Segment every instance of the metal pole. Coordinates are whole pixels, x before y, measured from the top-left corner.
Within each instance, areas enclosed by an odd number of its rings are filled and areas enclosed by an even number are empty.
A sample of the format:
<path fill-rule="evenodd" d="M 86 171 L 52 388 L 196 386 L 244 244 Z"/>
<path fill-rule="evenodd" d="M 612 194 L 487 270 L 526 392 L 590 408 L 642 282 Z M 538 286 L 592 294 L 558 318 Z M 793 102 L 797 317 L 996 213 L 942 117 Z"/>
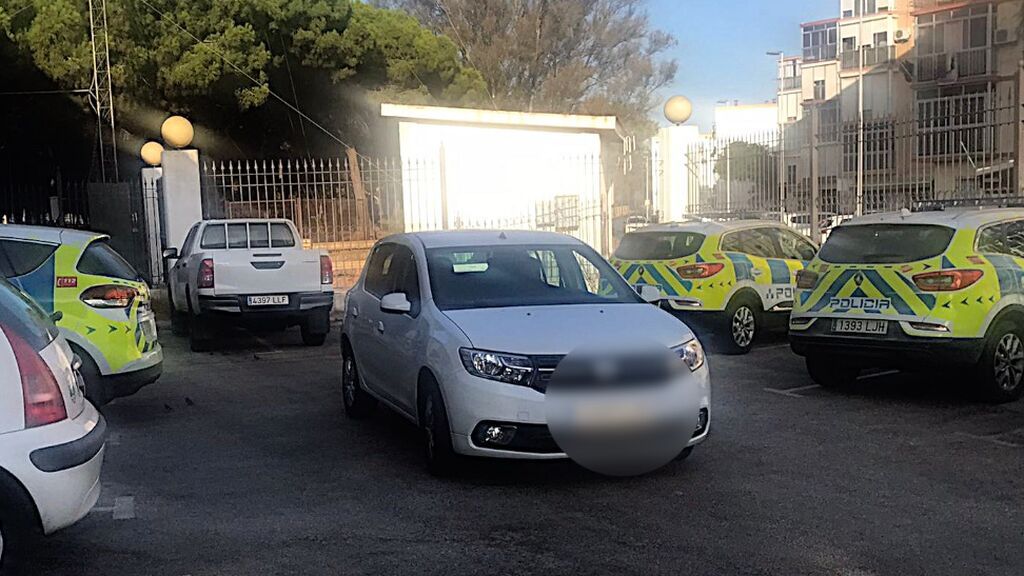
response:
<path fill-rule="evenodd" d="M 819 206 L 820 202 L 820 183 L 818 162 L 819 158 L 819 108 L 817 104 L 810 108 L 811 116 L 811 156 L 810 160 L 811 196 L 809 219 L 809 235 L 818 245 L 821 241 L 820 214 Z"/>
<path fill-rule="evenodd" d="M 726 141 L 726 202 L 725 211 L 728 212 L 731 210 L 731 141 Z"/>
<path fill-rule="evenodd" d="M 858 123 L 857 152 L 856 199 L 855 213 L 858 217 L 863 214 L 864 145 L 864 51 L 863 24 L 865 1 L 859 0 L 859 9 L 857 46 L 858 58 Z"/>
<path fill-rule="evenodd" d="M 786 117 L 780 118 L 779 141 L 779 158 L 778 181 L 780 204 L 780 221 L 785 222 L 786 203 L 785 188 L 785 135 Z M 785 54 L 780 50 L 779 59 L 780 75 L 784 78 L 781 82 L 785 83 L 783 70 Z"/>

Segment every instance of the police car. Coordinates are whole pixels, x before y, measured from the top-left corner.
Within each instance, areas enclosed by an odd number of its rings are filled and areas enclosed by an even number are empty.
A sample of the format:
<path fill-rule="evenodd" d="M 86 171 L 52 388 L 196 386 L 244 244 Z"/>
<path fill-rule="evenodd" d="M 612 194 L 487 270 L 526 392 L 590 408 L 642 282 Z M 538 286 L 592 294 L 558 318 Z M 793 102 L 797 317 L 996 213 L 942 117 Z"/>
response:
<path fill-rule="evenodd" d="M 793 351 L 805 357 L 810 376 L 822 386 L 841 386 L 852 382 L 864 366 L 878 365 L 908 368 L 940 366 L 964 366 L 974 372 L 972 379 L 992 401 L 1011 401 L 1021 396 L 1024 371 L 1024 209 L 952 208 L 879 214 L 857 218 L 836 227 L 816 258 L 799 276 L 796 301 L 790 322 L 790 335 Z"/>
<path fill-rule="evenodd" d="M 784 328 L 793 302 L 795 273 L 816 255 L 816 247 L 810 240 L 778 222 L 759 220 L 696 220 L 655 225 L 625 235 L 610 262 L 633 285 L 650 284 L 658 286 L 665 298 L 663 305 L 680 318 L 699 329 L 715 333 L 720 346 L 732 353 L 747 353 L 761 330 L 774 323 Z"/>
<path fill-rule="evenodd" d="M 102 405 L 117 397 L 128 395 L 157 379 L 161 375 L 163 355 L 157 336 L 155 318 L 150 306 L 150 290 L 138 272 L 110 246 L 108 236 L 93 232 L 36 226 L 0 225 L 0 274 L 32 298 L 49 314 L 53 314 L 60 331 L 82 363 L 81 370 L 86 386 L 86 395 L 95 405 Z"/>

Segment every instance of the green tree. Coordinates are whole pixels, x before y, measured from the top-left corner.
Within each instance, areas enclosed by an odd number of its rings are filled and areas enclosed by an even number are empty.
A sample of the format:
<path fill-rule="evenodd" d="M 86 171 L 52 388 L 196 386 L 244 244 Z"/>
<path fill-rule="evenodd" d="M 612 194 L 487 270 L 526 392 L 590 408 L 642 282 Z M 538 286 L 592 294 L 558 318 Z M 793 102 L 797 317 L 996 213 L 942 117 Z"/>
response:
<path fill-rule="evenodd" d="M 365 145 L 377 102 L 381 96 L 425 103 L 475 103 L 486 95 L 485 81 L 477 71 L 464 64 L 454 42 L 423 27 L 406 14 L 350 0 L 107 0 L 113 85 L 122 126 L 151 136 L 156 121 L 171 112 L 186 114 L 218 137 L 208 145 L 241 151 L 271 153 L 280 149 L 338 147 L 335 143 L 282 105 L 271 105 L 272 91 L 300 108 L 339 139 Z M 0 22 L 19 49 L 30 55 L 33 64 L 61 87 L 78 90 L 91 84 L 92 57 L 86 0 L 7 0 Z"/>
<path fill-rule="evenodd" d="M 467 59 L 486 79 L 494 104 L 499 107 L 543 112 L 615 114 L 639 137 L 654 129 L 648 115 L 658 102 L 657 91 L 673 81 L 677 67 L 675 61 L 664 57 L 676 40 L 652 26 L 642 0 L 378 0 L 381 4 L 401 7 L 409 11 L 434 30 L 456 40 Z"/>

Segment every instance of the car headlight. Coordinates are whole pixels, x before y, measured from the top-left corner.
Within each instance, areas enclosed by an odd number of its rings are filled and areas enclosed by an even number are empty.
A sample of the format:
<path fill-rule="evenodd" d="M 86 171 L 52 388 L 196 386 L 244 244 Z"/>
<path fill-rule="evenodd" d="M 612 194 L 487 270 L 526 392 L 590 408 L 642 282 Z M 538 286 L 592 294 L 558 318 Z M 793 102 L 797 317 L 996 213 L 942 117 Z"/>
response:
<path fill-rule="evenodd" d="M 674 349 L 683 361 L 689 368 L 691 372 L 696 371 L 704 365 L 706 357 L 702 346 L 696 338 Z"/>
<path fill-rule="evenodd" d="M 530 385 L 534 372 L 534 366 L 532 360 L 526 357 L 492 352 L 475 350 L 463 348 L 459 350 L 463 365 L 470 374 L 483 378 L 516 385 Z"/>

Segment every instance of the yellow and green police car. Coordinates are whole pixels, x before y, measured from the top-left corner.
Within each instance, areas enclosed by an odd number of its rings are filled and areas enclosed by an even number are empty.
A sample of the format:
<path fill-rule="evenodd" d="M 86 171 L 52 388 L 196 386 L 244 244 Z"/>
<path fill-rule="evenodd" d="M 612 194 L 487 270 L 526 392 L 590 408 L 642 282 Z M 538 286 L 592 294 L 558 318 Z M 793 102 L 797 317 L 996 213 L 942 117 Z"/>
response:
<path fill-rule="evenodd" d="M 993 401 L 1011 401 L 1021 396 L 1024 371 L 1024 209 L 952 208 L 878 214 L 853 219 L 835 228 L 817 256 L 799 276 L 797 295 L 790 323 L 790 338 L 793 351 L 805 357 L 810 376 L 822 386 L 842 386 L 852 383 L 864 366 L 886 366 L 907 369 L 954 366 L 968 367 L 972 375 L 968 380 Z"/>
<path fill-rule="evenodd" d="M 81 372 L 86 385 L 86 395 L 94 404 L 102 405 L 117 397 L 129 395 L 158 378 L 161 374 L 163 355 L 157 336 L 155 318 L 150 306 L 150 290 L 138 272 L 111 247 L 107 236 L 92 232 L 36 226 L 0 225 L 0 274 L 31 297 L 57 320 L 57 325 L 82 363 Z"/>
<path fill-rule="evenodd" d="M 747 353 L 760 332 L 775 325 L 784 329 L 793 301 L 795 274 L 816 255 L 816 247 L 810 240 L 780 223 L 761 220 L 723 220 L 695 219 L 689 221 L 652 225 L 625 235 L 610 261 L 630 284 L 656 285 L 662 293 L 664 307 L 697 330 L 711 333 L 726 352 Z"/>

